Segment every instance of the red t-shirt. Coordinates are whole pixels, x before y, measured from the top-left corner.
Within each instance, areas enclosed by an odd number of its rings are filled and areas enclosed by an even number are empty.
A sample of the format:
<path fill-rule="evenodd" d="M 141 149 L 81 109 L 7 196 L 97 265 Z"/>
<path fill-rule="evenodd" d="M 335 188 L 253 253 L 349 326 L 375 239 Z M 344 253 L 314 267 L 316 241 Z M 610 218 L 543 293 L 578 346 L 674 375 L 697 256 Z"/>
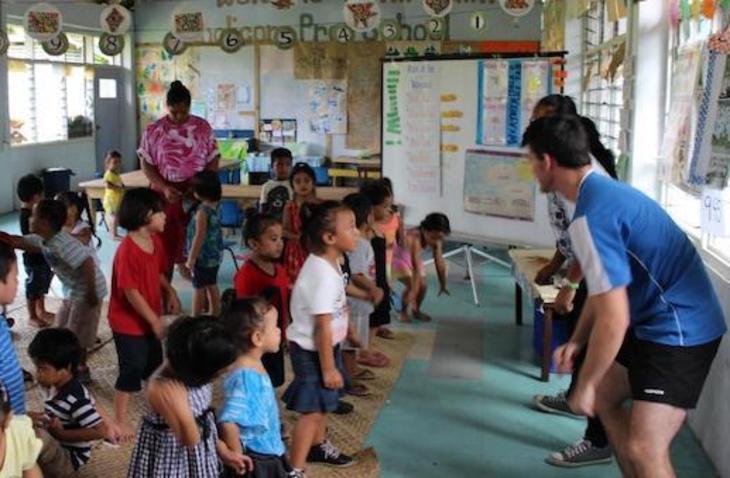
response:
<path fill-rule="evenodd" d="M 264 271 L 253 260 L 248 260 L 235 275 L 234 282 L 234 286 L 238 297 L 264 296 L 268 297 L 271 293 L 270 299 L 279 313 L 279 326 L 282 331 L 282 338 L 286 339 L 286 328 L 289 323 L 289 299 L 290 293 L 288 276 L 283 266 L 279 264 L 274 264 L 275 272 L 273 276 Z"/>
<path fill-rule="evenodd" d="M 136 336 L 153 335 L 152 329 L 144 318 L 136 312 L 125 296 L 124 289 L 137 289 L 157 315 L 162 315 L 162 289 L 159 276 L 164 273 L 166 268 L 166 259 L 163 244 L 158 236 L 153 236 L 154 248 L 154 253 L 150 254 L 139 247 L 128 235 L 121 243 L 114 257 L 111 287 L 111 295 L 108 315 L 110 327 L 113 332 Z"/>

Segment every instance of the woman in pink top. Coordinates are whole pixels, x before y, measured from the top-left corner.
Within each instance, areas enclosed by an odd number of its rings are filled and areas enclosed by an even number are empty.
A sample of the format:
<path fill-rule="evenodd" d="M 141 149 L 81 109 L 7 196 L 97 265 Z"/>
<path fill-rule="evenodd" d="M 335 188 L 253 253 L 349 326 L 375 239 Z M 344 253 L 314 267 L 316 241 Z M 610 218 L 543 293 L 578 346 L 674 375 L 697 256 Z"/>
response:
<path fill-rule="evenodd" d="M 196 173 L 205 170 L 218 171 L 220 156 L 212 128 L 205 119 L 190 114 L 191 96 L 190 91 L 179 81 L 173 81 L 167 94 L 168 115 L 147 126 L 144 132 L 140 146 L 137 152 L 140 158 L 143 172 L 149 180 L 152 188 L 163 194 L 166 201 L 165 212 L 167 220 L 165 229 L 161 236 L 166 249 L 168 261 L 168 276 L 172 275 L 174 265 L 184 263 L 184 245 L 189 217 L 183 206 L 183 199 L 192 199 L 190 188 L 190 181 Z"/>

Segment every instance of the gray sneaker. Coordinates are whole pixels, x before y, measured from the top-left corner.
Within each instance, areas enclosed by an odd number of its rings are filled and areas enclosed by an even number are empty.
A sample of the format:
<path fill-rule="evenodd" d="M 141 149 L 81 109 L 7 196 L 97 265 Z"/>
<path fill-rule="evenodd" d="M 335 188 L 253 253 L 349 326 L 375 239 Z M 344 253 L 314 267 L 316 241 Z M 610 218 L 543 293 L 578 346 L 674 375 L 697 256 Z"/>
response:
<path fill-rule="evenodd" d="M 563 451 L 550 454 L 544 461 L 549 464 L 560 467 L 565 467 L 572 468 L 585 466 L 611 463 L 612 459 L 612 451 L 610 445 L 602 448 L 594 447 L 590 441 L 586 440 L 581 440 L 563 450 Z"/>
<path fill-rule="evenodd" d="M 569 408 L 565 392 L 564 391 L 554 395 L 534 395 L 533 400 L 533 405 L 539 410 L 548 413 L 558 414 L 575 418 L 584 418 L 573 413 Z"/>
<path fill-rule="evenodd" d="M 291 469 L 293 470 L 289 472 L 287 476 L 289 478 L 307 478 L 303 470 L 295 469 Z"/>

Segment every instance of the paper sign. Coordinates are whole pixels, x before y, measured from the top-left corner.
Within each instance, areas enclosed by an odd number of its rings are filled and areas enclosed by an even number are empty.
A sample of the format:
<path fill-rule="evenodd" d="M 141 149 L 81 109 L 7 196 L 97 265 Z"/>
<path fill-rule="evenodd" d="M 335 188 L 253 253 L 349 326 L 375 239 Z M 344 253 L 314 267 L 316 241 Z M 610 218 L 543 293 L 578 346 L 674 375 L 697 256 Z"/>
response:
<path fill-rule="evenodd" d="M 708 188 L 703 191 L 702 198 L 700 203 L 701 211 L 701 227 L 702 231 L 715 236 L 729 236 L 730 232 L 727 227 L 728 223 L 726 219 L 726 213 L 728 209 L 728 203 L 723 197 L 722 191 Z"/>

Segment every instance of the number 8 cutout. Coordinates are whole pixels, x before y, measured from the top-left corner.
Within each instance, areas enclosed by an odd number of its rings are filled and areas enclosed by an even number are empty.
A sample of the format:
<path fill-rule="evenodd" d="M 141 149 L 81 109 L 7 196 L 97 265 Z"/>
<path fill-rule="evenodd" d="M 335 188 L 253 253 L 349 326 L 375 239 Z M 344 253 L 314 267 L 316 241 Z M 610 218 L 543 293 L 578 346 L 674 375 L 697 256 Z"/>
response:
<path fill-rule="evenodd" d="M 103 33 L 99 40 L 99 48 L 102 53 L 108 56 L 115 56 L 119 54 L 123 51 L 125 45 L 125 41 L 123 35 L 111 35 L 107 33 Z"/>

